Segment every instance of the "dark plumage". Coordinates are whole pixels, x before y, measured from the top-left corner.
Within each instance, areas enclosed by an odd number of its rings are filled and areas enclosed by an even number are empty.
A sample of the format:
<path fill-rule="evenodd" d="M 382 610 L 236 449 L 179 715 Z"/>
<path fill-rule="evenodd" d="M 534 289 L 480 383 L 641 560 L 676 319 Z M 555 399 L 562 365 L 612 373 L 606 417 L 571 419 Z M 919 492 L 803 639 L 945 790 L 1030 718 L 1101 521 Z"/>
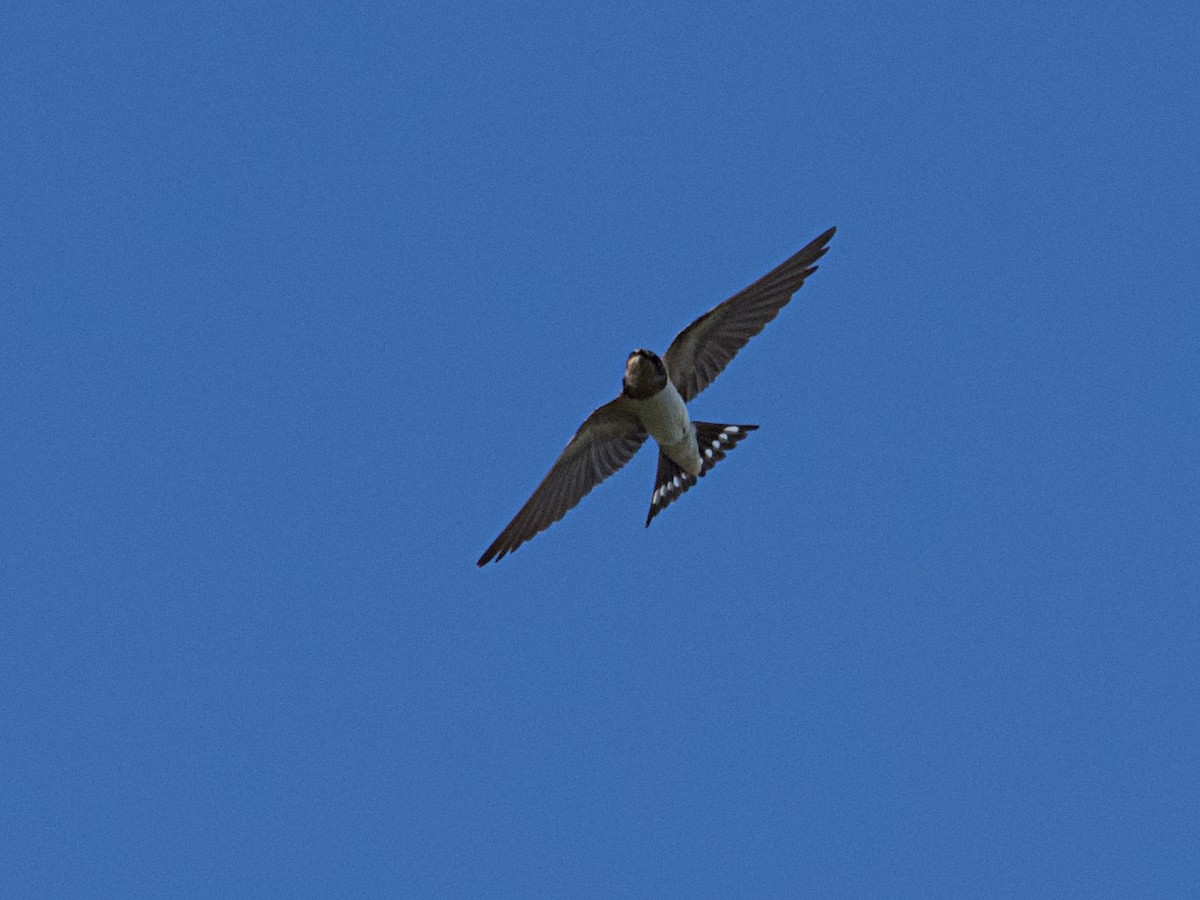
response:
<path fill-rule="evenodd" d="M 603 480 L 628 462 L 651 435 L 660 446 L 660 462 L 647 526 L 654 516 L 686 491 L 747 434 L 758 426 L 691 422 L 685 406 L 718 376 L 745 344 L 769 323 L 815 270 L 836 230 L 831 228 L 772 271 L 694 321 L 676 337 L 662 359 L 648 350 L 634 350 L 628 360 L 621 394 L 589 415 L 528 501 L 478 560 L 479 567 L 501 558 L 561 518 Z"/>

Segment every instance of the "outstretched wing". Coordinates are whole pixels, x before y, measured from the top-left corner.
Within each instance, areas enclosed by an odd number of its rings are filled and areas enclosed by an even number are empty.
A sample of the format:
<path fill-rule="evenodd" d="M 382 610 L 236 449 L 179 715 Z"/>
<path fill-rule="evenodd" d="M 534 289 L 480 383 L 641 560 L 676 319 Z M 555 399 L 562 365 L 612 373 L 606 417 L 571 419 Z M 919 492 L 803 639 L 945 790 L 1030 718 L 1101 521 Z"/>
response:
<path fill-rule="evenodd" d="M 768 274 L 703 315 L 682 331 L 673 341 L 665 356 L 665 362 L 671 378 L 685 402 L 689 402 L 710 384 L 753 336 L 759 333 L 779 312 L 816 268 L 814 264 L 825 252 L 837 228 L 831 228 Z"/>
<path fill-rule="evenodd" d="M 481 567 L 494 559 L 498 560 L 560 519 L 597 485 L 627 463 L 641 447 L 647 437 L 636 416 L 628 410 L 624 398 L 619 397 L 593 412 L 579 429 L 534 493 L 509 524 L 479 559 L 477 565 Z"/>

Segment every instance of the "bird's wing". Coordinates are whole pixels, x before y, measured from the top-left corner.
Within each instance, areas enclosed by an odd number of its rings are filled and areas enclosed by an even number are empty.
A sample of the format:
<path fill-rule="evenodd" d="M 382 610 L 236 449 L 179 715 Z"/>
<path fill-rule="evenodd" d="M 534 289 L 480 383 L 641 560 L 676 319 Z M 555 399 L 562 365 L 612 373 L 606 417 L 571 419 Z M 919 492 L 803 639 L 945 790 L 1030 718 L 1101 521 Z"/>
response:
<path fill-rule="evenodd" d="M 597 485 L 627 463 L 641 447 L 647 437 L 635 414 L 629 410 L 622 396 L 595 410 L 584 422 L 534 493 L 504 530 L 478 560 L 478 567 L 501 558 L 560 519 Z"/>
<path fill-rule="evenodd" d="M 671 378 L 685 402 L 689 402 L 710 384 L 742 348 L 771 321 L 816 268 L 814 264 L 825 252 L 837 228 L 831 228 L 786 261 L 751 285 L 704 314 L 681 332 L 673 341 L 665 356 L 665 362 Z"/>

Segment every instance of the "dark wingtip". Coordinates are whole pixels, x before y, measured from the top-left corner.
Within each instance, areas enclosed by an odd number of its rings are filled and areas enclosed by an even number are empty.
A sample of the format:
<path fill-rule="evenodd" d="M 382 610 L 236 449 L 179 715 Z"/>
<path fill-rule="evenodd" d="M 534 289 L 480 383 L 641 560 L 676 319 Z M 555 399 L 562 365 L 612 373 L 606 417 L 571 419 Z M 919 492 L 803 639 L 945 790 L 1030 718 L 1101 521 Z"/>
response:
<path fill-rule="evenodd" d="M 837 231 L 837 227 L 833 226 L 813 240 L 798 252 L 796 256 L 797 259 L 804 259 L 811 264 L 820 259 L 828 250 L 828 243 Z M 802 274 L 801 279 L 806 278 L 818 269 L 816 265 L 810 265 Z"/>
<path fill-rule="evenodd" d="M 838 231 L 838 226 L 834 226 L 825 233 L 817 236 L 809 242 L 809 245 L 805 247 L 802 253 L 806 250 L 812 252 L 812 262 L 815 262 L 826 254 L 829 242 Z M 804 273 L 807 275 L 816 270 L 816 266 L 812 266 L 812 270 Z"/>
<path fill-rule="evenodd" d="M 819 248 L 819 252 L 814 258 L 814 260 L 823 255 L 827 251 L 828 247 L 826 246 L 835 234 L 837 230 L 837 226 L 833 226 L 809 243 L 808 248 L 816 249 Z"/>

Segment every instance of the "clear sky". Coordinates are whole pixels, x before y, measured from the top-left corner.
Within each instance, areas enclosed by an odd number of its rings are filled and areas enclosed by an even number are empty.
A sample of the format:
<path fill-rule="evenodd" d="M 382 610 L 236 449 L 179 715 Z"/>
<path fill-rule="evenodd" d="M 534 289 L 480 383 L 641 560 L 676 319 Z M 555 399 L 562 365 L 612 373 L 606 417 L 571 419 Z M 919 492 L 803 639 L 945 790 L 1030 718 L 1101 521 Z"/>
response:
<path fill-rule="evenodd" d="M 0 895 L 7 897 L 1187 897 L 1200 881 L 1200 276 L 1200 8 L 1194 3 L 618 3 L 122 3 L 13 3 L 1 17 L 0 288 Z M 528 496 L 587 413 L 616 395 L 629 351 L 654 347 L 834 224 L 840 228 L 818 273 L 691 408 L 698 419 L 761 425 L 706 479 L 644 529 L 656 459 L 647 449 L 548 532 L 483 571 L 474 562 Z"/>

